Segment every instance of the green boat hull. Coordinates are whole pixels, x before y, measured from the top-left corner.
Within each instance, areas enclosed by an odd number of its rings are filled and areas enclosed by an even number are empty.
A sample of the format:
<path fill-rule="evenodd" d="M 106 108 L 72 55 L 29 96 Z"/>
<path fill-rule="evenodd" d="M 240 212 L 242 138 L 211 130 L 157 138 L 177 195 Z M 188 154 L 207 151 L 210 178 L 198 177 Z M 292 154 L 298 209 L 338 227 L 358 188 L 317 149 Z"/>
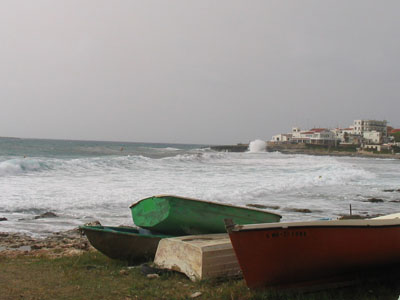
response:
<path fill-rule="evenodd" d="M 140 227 L 166 234 L 175 235 L 189 235 L 198 234 L 225 233 L 224 218 L 232 219 L 237 224 L 249 224 L 279 222 L 281 218 L 280 215 L 261 210 L 222 204 L 199 200 L 168 195 L 163 195 L 146 198 L 135 203 L 130 207 L 134 223 Z"/>
<path fill-rule="evenodd" d="M 87 237 L 92 246 L 110 258 L 127 261 L 132 264 L 154 259 L 154 258 L 160 239 L 168 237 L 172 237 L 167 235 L 153 234 L 149 233 L 145 234 L 140 233 L 138 229 L 123 227 L 91 226 L 88 226 L 80 226 L 80 229 Z"/>

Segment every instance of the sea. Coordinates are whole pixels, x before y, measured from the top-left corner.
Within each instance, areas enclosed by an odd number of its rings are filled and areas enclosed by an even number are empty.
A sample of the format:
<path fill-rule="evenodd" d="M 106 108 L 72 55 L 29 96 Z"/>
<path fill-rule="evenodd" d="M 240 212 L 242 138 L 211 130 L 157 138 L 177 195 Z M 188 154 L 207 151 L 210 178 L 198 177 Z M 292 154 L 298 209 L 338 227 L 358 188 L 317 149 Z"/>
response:
<path fill-rule="evenodd" d="M 395 213 L 400 211 L 400 159 L 390 159 L 300 155 L 291 155 L 265 151 L 263 143 L 259 141 L 252 142 L 247 153 L 215 152 L 207 145 L 57 140 L 0 138 L 0 218 L 7 219 L 0 222 L 0 232 L 18 232 L 36 236 L 45 236 L 55 232 L 69 230 L 89 222 L 98 221 L 103 225 L 116 226 L 123 225 L 134 226 L 129 206 L 139 200 L 153 195 L 170 194 L 241 206 L 258 204 L 267 207 L 266 210 L 282 215 L 282 221 L 297 221 L 327 219 L 335 219 L 350 212 L 364 216 Z M 47 212 L 53 212 L 57 217 L 49 218 L 36 218 Z"/>

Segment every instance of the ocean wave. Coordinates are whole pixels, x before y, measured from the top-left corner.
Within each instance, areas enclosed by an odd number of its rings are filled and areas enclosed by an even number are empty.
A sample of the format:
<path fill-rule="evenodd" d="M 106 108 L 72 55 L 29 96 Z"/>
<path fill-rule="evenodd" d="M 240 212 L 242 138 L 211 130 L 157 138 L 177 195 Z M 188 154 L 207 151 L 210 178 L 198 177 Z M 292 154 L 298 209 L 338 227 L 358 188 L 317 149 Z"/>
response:
<path fill-rule="evenodd" d="M 171 147 L 166 147 L 164 148 L 150 148 L 148 149 L 159 151 L 182 151 L 182 149 Z"/>
<path fill-rule="evenodd" d="M 0 176 L 17 175 L 31 172 L 35 172 L 43 170 L 47 170 L 51 167 L 42 159 L 28 158 L 13 158 L 15 159 L 10 159 L 0 162 Z"/>
<path fill-rule="evenodd" d="M 226 154 L 222 152 L 197 152 L 199 153 L 184 154 L 180 154 L 173 156 L 169 157 L 165 157 L 161 159 L 162 161 L 177 162 L 203 162 L 219 160 L 226 158 L 227 158 Z"/>

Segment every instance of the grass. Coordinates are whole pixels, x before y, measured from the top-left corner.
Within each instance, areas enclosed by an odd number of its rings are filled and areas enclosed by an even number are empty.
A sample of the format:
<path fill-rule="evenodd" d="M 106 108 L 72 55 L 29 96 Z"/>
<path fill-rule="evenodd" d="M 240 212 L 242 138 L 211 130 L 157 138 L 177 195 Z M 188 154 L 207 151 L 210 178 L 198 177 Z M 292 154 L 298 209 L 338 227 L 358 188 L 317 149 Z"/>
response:
<path fill-rule="evenodd" d="M 134 299 L 189 299 L 192 294 L 196 292 L 203 293 L 195 299 L 214 299 L 245 300 L 249 299 L 262 300 L 281 300 L 292 299 L 296 300 L 361 299 L 398 299 L 400 287 L 398 282 L 364 282 L 357 286 L 310 293 L 301 293 L 277 291 L 251 291 L 246 286 L 244 280 L 219 281 L 213 280 L 198 282 L 192 282 L 183 275 L 176 273 L 163 274 L 158 278 L 150 279 L 142 275 L 139 267 L 129 268 L 125 263 L 109 259 L 98 252 L 89 252 L 80 256 L 66 257 L 55 259 L 22 256 L 15 258 L 0 257 L 0 300 L 29 299 L 29 300 L 64 299 L 84 300 L 93 299 L 127 300 Z"/>

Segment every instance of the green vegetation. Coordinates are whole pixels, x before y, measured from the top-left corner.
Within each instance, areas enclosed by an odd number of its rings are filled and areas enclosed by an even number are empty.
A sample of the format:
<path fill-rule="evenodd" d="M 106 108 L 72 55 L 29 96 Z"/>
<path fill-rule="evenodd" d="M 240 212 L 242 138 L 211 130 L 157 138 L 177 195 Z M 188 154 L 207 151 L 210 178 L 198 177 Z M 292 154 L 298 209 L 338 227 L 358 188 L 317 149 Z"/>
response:
<path fill-rule="evenodd" d="M 400 132 L 395 132 L 397 133 L 393 133 L 389 135 L 394 136 L 395 140 L 395 142 L 400 142 Z"/>
<path fill-rule="evenodd" d="M 273 300 L 296 299 L 323 299 L 398 299 L 400 287 L 398 282 L 370 282 L 350 287 L 319 292 L 302 294 L 291 292 L 251 291 L 246 286 L 244 280 L 216 281 L 191 282 L 183 275 L 176 273 L 165 273 L 158 278 L 150 279 L 142 274 L 139 267 L 129 268 L 125 263 L 109 259 L 98 252 L 89 252 L 80 256 L 66 257 L 55 259 L 51 259 L 43 257 L 21 256 L 14 258 L 0 257 L 0 296 L 1 300 L 22 299 L 72 299 L 76 300 L 85 299 L 120 299 L 124 300 L 137 299 L 191 299 L 190 296 L 199 291 L 201 295 L 194 299 L 256 299 Z"/>

